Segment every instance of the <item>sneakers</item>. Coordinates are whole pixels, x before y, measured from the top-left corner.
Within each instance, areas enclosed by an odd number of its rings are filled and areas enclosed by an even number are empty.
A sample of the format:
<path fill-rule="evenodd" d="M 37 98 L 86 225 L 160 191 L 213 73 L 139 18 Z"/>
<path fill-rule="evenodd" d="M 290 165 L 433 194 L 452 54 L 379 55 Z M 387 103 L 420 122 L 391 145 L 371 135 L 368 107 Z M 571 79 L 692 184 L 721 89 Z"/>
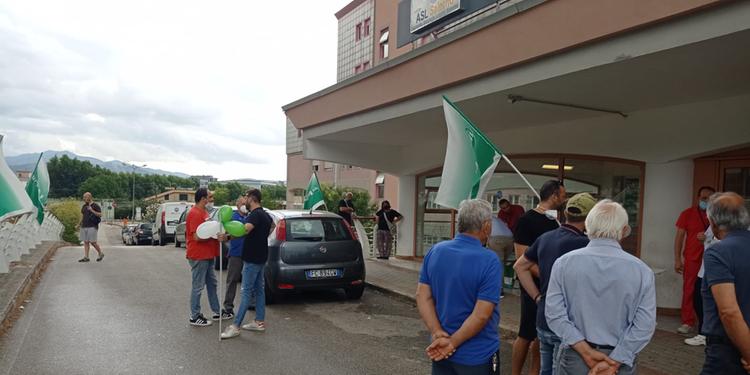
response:
<path fill-rule="evenodd" d="M 85 257 L 77 261 L 83 263 L 85 262 L 89 262 L 91 260 L 87 257 Z"/>
<path fill-rule="evenodd" d="M 678 333 L 683 334 L 687 334 L 691 332 L 692 332 L 693 328 L 690 326 L 686 324 L 682 324 L 677 330 Z"/>
<path fill-rule="evenodd" d="M 190 324 L 190 325 L 197 326 L 208 326 L 212 325 L 212 322 L 207 319 L 201 314 L 199 314 L 196 318 L 192 319 L 189 320 Z"/>
<path fill-rule="evenodd" d="M 685 344 L 692 346 L 705 346 L 706 344 L 706 337 L 703 335 L 701 335 L 700 334 L 690 338 L 684 340 Z"/>
<path fill-rule="evenodd" d="M 266 330 L 264 322 L 260 321 L 253 321 L 249 323 L 241 326 L 242 329 L 252 331 L 257 331 L 262 332 Z"/>
<path fill-rule="evenodd" d="M 232 311 L 223 310 L 221 313 L 221 320 L 228 320 L 234 318 L 234 315 Z M 213 322 L 214 321 L 218 321 L 220 318 L 219 314 L 214 313 L 212 317 Z"/>
<path fill-rule="evenodd" d="M 236 326 L 233 324 L 227 327 L 224 332 L 222 332 L 220 336 L 222 340 L 223 339 L 227 339 L 235 337 L 239 335 L 240 333 L 240 329 Z"/>
<path fill-rule="evenodd" d="M 104 252 L 100 253 L 96 260 L 98 262 L 102 261 L 104 257 L 104 253 L 102 253 Z"/>

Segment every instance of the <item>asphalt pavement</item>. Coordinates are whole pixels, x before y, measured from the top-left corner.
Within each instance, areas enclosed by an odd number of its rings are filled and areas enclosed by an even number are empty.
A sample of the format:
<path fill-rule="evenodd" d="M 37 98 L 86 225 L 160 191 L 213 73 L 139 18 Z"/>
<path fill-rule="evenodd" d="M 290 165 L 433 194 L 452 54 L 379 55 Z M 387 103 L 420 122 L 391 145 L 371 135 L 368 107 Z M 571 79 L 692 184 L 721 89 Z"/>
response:
<path fill-rule="evenodd" d="M 103 226 L 100 237 L 106 255 L 102 263 L 94 262 L 77 263 L 82 254 L 82 247 L 68 247 L 59 249 L 19 319 L 7 335 L 0 340 L 0 374 L 299 374 L 430 374 L 430 364 L 424 353 L 428 337 L 413 302 L 368 288 L 360 301 L 348 301 L 340 290 L 291 296 L 267 309 L 267 331 L 263 333 L 243 331 L 240 337 L 220 342 L 218 325 L 196 328 L 188 324 L 190 275 L 183 248 L 121 245 L 118 227 Z M 509 344 L 503 343 L 503 373 L 509 373 Z M 204 292 L 203 313 L 209 317 L 210 311 Z M 245 321 L 253 317 L 251 311 Z"/>

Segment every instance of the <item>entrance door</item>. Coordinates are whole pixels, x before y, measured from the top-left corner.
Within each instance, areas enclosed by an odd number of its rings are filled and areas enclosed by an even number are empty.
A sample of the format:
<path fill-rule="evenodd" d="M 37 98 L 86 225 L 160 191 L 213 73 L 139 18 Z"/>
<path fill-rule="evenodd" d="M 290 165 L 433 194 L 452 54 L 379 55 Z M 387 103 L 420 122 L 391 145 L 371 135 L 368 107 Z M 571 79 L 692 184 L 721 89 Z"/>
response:
<path fill-rule="evenodd" d="M 745 200 L 745 204 L 750 210 L 750 159 L 744 159 L 742 160 L 729 160 L 720 162 L 720 175 L 721 191 L 732 191 L 742 196 Z"/>

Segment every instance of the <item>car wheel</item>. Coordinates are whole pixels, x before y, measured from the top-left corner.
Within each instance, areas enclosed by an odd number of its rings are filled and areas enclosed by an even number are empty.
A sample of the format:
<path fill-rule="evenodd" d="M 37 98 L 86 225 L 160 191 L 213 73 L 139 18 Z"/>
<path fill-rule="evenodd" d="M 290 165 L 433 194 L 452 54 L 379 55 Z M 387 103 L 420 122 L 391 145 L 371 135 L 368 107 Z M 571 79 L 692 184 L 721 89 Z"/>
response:
<path fill-rule="evenodd" d="M 364 285 L 360 285 L 360 286 L 351 287 L 345 289 L 346 297 L 349 299 L 353 300 L 357 300 L 361 298 L 363 294 L 364 290 Z"/>
<path fill-rule="evenodd" d="M 178 248 L 180 247 L 180 243 L 177 239 L 175 235 L 175 247 Z"/>
<path fill-rule="evenodd" d="M 166 244 L 166 243 L 165 239 L 166 235 L 163 229 L 161 230 L 160 231 L 159 246 L 165 246 Z"/>
<path fill-rule="evenodd" d="M 276 304 L 279 300 L 280 296 L 278 293 L 275 293 L 270 289 L 269 284 L 267 280 L 265 280 L 264 292 L 265 294 L 265 301 L 266 305 Z"/>

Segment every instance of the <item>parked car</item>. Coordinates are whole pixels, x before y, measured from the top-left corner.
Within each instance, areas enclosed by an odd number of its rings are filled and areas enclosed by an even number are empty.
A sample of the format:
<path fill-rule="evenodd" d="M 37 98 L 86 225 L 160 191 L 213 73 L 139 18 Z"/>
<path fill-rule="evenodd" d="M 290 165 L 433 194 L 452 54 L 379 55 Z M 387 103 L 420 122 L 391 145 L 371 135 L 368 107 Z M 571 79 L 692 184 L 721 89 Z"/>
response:
<path fill-rule="evenodd" d="M 127 245 L 130 243 L 130 239 L 132 236 L 133 231 L 137 226 L 137 224 L 128 224 L 128 225 L 122 228 L 121 235 L 122 240 L 123 244 Z"/>
<path fill-rule="evenodd" d="M 317 211 L 311 213 L 307 211 L 269 211 L 276 223 L 276 227 L 269 237 L 269 257 L 265 270 L 266 300 L 271 304 L 280 294 L 298 291 L 343 288 L 348 299 L 360 299 L 363 293 L 366 273 L 362 249 L 354 231 L 339 215 Z"/>
<path fill-rule="evenodd" d="M 175 236 L 174 234 L 175 242 L 175 247 L 180 247 L 186 244 L 185 230 L 186 230 L 185 224 L 187 215 L 190 210 L 186 209 L 180 216 L 178 220 L 178 223 L 175 228 Z"/>
<path fill-rule="evenodd" d="M 163 246 L 167 243 L 174 240 L 175 236 L 175 229 L 178 223 L 181 214 L 193 206 L 193 203 L 185 202 L 169 202 L 160 204 L 156 214 L 156 221 L 153 228 L 152 243 Z"/>
<path fill-rule="evenodd" d="M 130 244 L 134 245 L 151 244 L 152 242 L 152 230 L 153 224 L 149 223 L 142 223 L 137 225 L 132 231 L 130 237 Z"/>

